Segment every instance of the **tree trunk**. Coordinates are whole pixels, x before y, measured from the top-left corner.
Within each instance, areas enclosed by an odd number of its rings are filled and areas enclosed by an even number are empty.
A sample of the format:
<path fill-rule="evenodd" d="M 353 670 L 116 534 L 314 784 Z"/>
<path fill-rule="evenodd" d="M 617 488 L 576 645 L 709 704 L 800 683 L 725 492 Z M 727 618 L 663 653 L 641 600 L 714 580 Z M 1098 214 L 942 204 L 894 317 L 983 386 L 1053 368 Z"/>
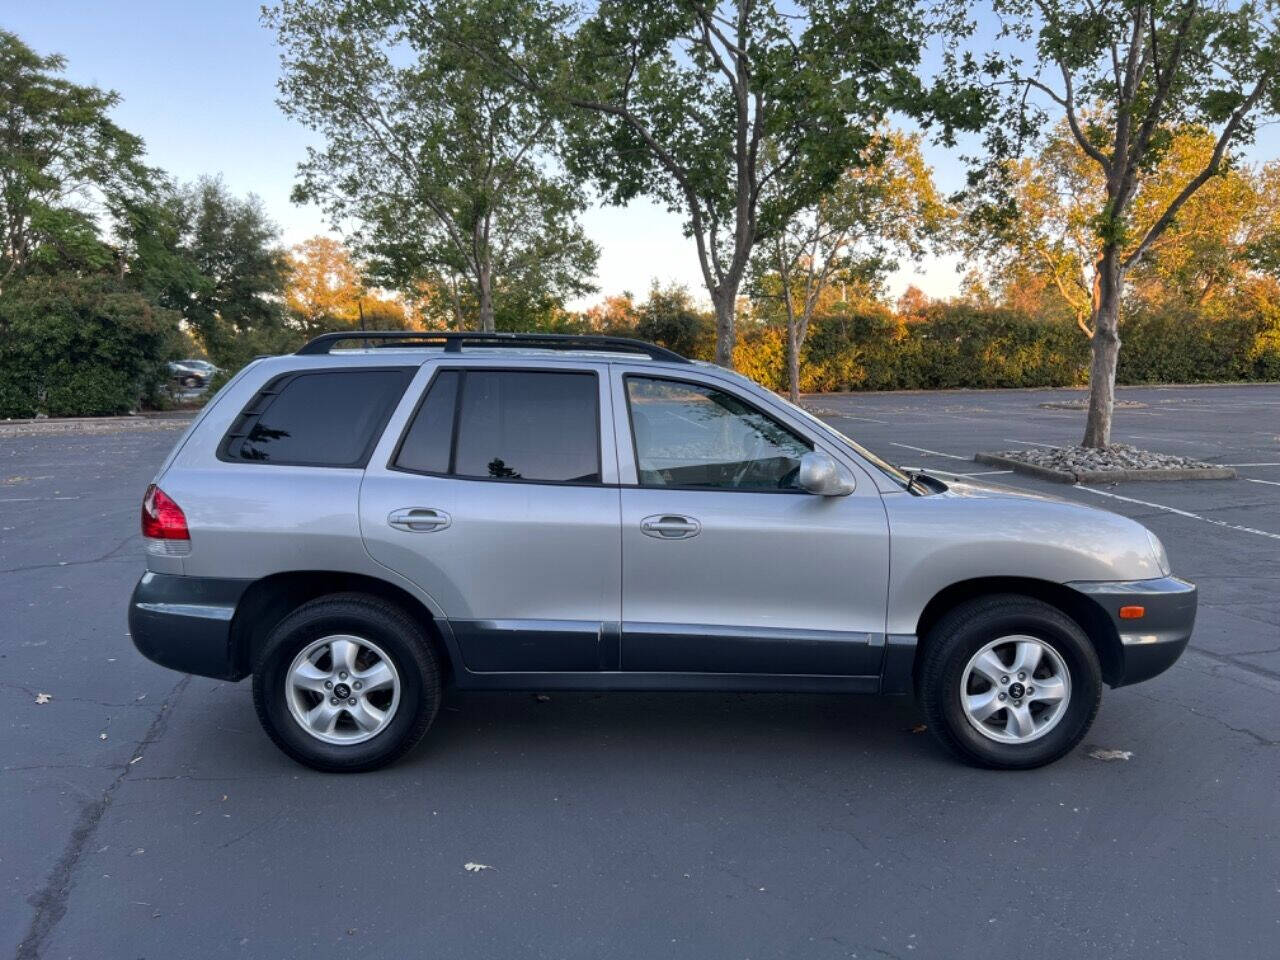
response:
<path fill-rule="evenodd" d="M 1121 343 L 1118 331 L 1123 274 L 1119 266 L 1117 252 L 1112 248 L 1101 253 L 1097 265 L 1094 289 L 1093 332 L 1091 340 L 1091 355 L 1088 411 L 1083 442 L 1084 447 L 1102 448 L 1110 444 L 1118 356 Z"/>
<path fill-rule="evenodd" d="M 795 318 L 789 316 L 787 324 L 787 361 L 789 398 L 794 404 L 799 404 L 799 381 L 800 349 L 799 334 Z"/>
<path fill-rule="evenodd" d="M 733 351 L 736 340 L 735 325 L 736 303 L 736 288 L 732 292 L 721 289 L 713 293 L 712 298 L 716 316 L 716 332 L 715 363 L 728 369 L 733 369 Z"/>
<path fill-rule="evenodd" d="M 480 263 L 479 268 L 478 284 L 479 306 L 478 326 L 480 332 L 494 332 L 495 328 L 494 311 L 492 296 L 491 269 L 489 263 Z"/>

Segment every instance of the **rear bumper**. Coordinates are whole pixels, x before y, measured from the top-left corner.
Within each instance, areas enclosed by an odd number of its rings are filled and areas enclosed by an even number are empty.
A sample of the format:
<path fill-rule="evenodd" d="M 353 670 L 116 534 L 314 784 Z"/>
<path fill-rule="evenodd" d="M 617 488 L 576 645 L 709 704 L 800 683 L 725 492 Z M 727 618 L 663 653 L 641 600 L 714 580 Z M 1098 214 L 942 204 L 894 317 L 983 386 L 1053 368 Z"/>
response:
<path fill-rule="evenodd" d="M 233 655 L 231 625 L 238 601 L 252 580 L 207 578 L 161 574 L 147 571 L 133 590 L 128 613 L 129 630 L 135 647 L 147 658 L 160 665 L 186 673 L 230 680 L 242 679 L 244 672 L 237 669 Z"/>
<path fill-rule="evenodd" d="M 1194 626 L 1197 606 L 1197 589 L 1194 584 L 1172 577 L 1150 580 L 1111 582 L 1077 582 L 1066 585 L 1088 596 L 1100 606 L 1114 624 L 1121 644 L 1122 660 L 1120 673 L 1113 686 L 1123 686 L 1151 678 L 1168 669 L 1186 648 Z M 1142 606 L 1146 613 L 1139 619 L 1122 619 L 1118 611 L 1125 606 Z"/>

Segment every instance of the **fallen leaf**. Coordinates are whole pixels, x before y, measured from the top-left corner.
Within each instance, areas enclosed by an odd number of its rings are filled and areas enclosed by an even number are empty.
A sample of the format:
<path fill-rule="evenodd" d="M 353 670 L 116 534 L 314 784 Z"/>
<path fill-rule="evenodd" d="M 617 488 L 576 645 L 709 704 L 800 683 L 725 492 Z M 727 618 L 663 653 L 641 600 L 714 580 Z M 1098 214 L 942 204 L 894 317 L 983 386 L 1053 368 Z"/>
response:
<path fill-rule="evenodd" d="M 1099 748 L 1091 751 L 1088 755 L 1093 758 L 1098 760 L 1105 761 L 1122 760 L 1127 761 L 1133 756 L 1133 752 L 1124 750 L 1114 749 L 1105 749 Z"/>
<path fill-rule="evenodd" d="M 915 734 L 919 734 L 927 731 L 927 725 L 923 723 L 919 723 L 910 728 L 910 733 Z"/>
<path fill-rule="evenodd" d="M 38 692 L 35 699 L 35 703 L 43 705 L 49 703 L 52 699 L 52 695 L 44 692 Z"/>
<path fill-rule="evenodd" d="M 485 870 L 493 869 L 491 866 L 479 863 L 472 862 L 468 862 L 464 865 L 464 869 L 469 872 L 479 872 Z"/>

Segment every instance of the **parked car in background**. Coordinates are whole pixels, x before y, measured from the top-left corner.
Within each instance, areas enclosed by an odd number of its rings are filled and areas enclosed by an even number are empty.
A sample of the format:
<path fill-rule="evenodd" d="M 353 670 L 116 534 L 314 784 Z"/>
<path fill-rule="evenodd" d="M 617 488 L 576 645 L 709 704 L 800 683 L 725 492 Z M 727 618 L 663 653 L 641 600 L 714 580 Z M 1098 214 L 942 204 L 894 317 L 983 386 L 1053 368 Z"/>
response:
<path fill-rule="evenodd" d="M 960 758 L 985 767 L 1028 768 L 1051 762 L 1076 747 L 1094 720 L 1104 684 L 1116 687 L 1151 678 L 1173 664 L 1188 643 L 1196 611 L 1196 587 L 1173 576 L 1159 539 L 1134 520 L 1083 505 L 969 481 L 900 471 L 829 426 L 740 375 L 639 341 L 590 336 L 362 332 L 320 336 L 293 355 L 259 359 L 245 367 L 209 402 L 158 471 L 141 505 L 148 564 L 128 608 L 132 640 L 145 657 L 185 672 L 234 681 L 252 675 L 256 711 L 269 736 L 291 757 L 325 771 L 369 770 L 398 758 L 424 735 L 440 707 L 442 684 L 489 690 L 713 690 L 916 694 L 931 731 Z M 334 349 L 359 337 L 380 347 Z"/>
<path fill-rule="evenodd" d="M 185 359 L 178 362 L 182 365 L 198 371 L 207 379 L 211 379 L 216 373 L 220 372 L 220 368 L 207 360 L 201 359 Z"/>
<path fill-rule="evenodd" d="M 171 380 L 184 389 L 198 389 L 207 385 L 209 375 L 185 362 L 169 362 L 168 367 Z"/>

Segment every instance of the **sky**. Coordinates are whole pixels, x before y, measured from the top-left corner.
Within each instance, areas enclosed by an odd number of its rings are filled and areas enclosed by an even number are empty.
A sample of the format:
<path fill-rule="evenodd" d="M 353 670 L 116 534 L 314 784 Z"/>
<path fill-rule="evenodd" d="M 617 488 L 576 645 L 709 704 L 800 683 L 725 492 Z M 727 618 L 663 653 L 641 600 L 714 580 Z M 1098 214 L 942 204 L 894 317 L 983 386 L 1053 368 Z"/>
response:
<path fill-rule="evenodd" d="M 60 53 L 68 59 L 66 75 L 72 81 L 113 90 L 123 97 L 113 116 L 118 124 L 146 140 L 149 161 L 183 182 L 205 174 L 221 175 L 233 192 L 258 195 L 290 246 L 316 233 L 331 233 L 319 209 L 289 202 L 296 168 L 315 136 L 283 116 L 275 102 L 279 65 L 273 34 L 259 24 L 260 0 L 40 0 L 0 0 L 0 27 L 14 32 L 40 54 Z M 629 291 L 641 298 L 653 282 L 683 284 L 704 304 L 707 300 L 693 242 L 682 234 L 680 217 L 650 202 L 635 202 L 623 208 L 594 205 L 582 216 L 583 227 L 602 250 L 595 277 L 599 293 L 569 305 L 577 309 L 603 296 Z M 953 295 L 960 288 L 955 259 L 931 258 L 898 271 L 887 285 L 893 297 L 912 283 L 934 298 Z M 937 148 L 925 148 L 941 189 L 947 193 L 961 186 L 963 175 L 958 158 Z"/>

